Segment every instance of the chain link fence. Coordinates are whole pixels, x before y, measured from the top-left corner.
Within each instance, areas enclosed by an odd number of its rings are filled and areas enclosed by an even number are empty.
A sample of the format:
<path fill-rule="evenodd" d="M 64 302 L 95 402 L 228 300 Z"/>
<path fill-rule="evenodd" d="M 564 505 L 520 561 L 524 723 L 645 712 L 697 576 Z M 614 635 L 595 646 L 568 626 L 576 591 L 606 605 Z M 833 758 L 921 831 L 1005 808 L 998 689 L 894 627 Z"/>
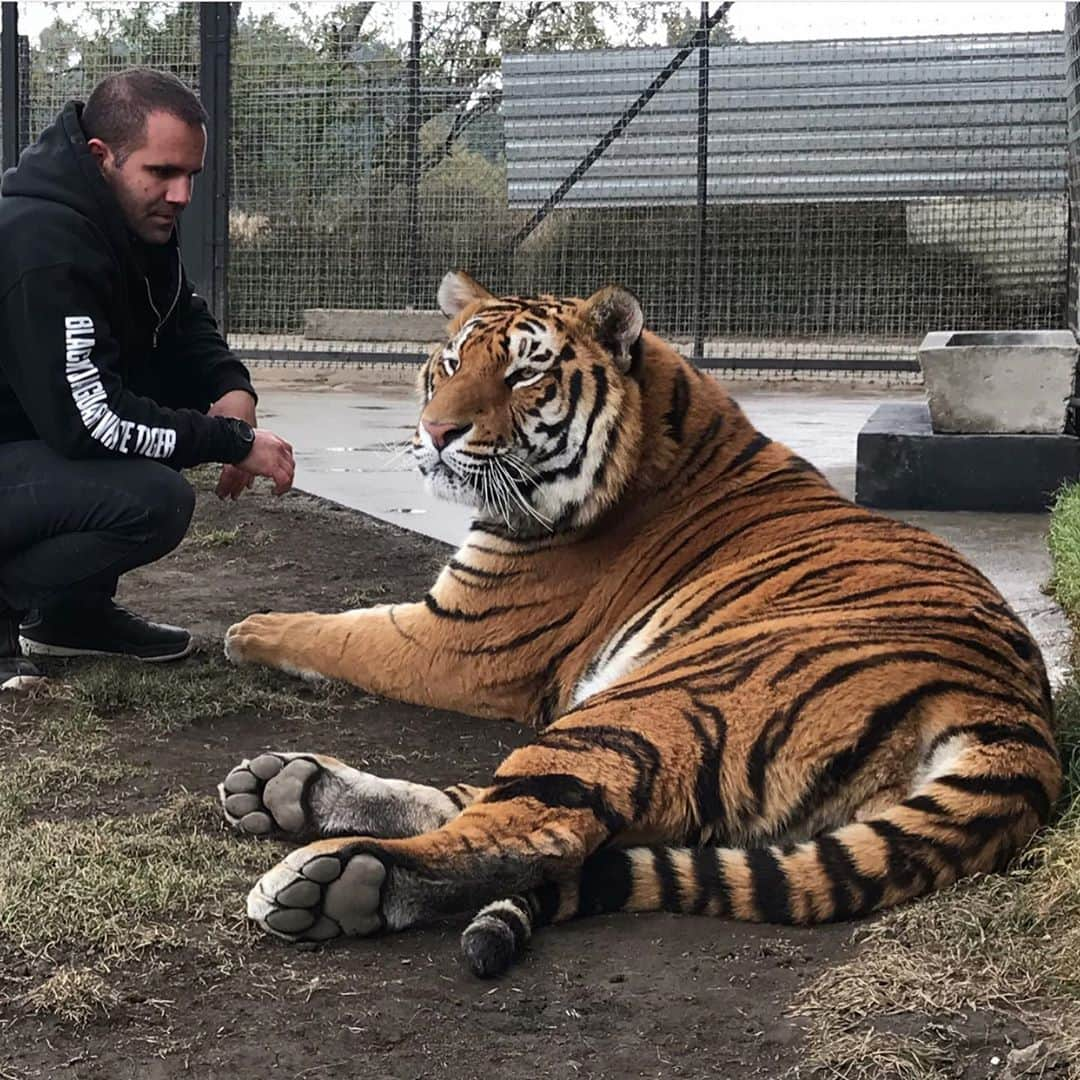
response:
<path fill-rule="evenodd" d="M 675 4 L 326 3 L 235 5 L 231 52 L 228 319 L 233 344 L 259 358 L 417 358 L 437 321 L 396 311 L 433 308 L 437 283 L 448 268 L 463 267 L 495 291 L 584 294 L 615 280 L 641 296 L 650 325 L 725 374 L 862 373 L 864 377 L 914 378 L 916 345 L 929 329 L 1053 328 L 1065 325 L 1069 217 L 1066 190 L 1065 46 L 1062 32 L 766 43 L 737 42 L 722 16 L 709 36 L 707 95 L 700 97 L 700 51 L 694 47 L 663 87 L 643 102 L 642 94 L 682 44 L 695 45 L 698 12 Z M 199 87 L 199 4 L 19 4 L 29 75 L 20 94 L 31 137 L 107 72 L 138 63 L 167 68 Z M 628 108 L 640 110 L 588 169 L 580 166 Z M 569 178 L 576 180 L 530 232 L 538 209 Z"/>

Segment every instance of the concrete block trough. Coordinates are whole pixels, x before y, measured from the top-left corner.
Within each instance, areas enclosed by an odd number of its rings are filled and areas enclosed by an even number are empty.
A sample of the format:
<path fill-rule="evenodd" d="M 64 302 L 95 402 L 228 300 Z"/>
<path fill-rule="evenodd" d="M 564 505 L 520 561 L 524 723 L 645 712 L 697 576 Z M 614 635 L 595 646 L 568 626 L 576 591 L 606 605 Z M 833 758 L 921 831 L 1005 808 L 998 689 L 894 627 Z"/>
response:
<path fill-rule="evenodd" d="M 1073 393 L 1078 354 L 1077 340 L 1069 330 L 1035 330 L 1027 331 L 942 331 L 927 333 L 917 353 L 924 379 L 933 430 L 940 433 L 970 434 L 1019 433 L 1058 434 L 1065 432 L 1068 404 Z"/>
<path fill-rule="evenodd" d="M 1061 484 L 1080 479 L 1080 439 L 1067 432 L 1071 397 L 1074 393 L 1078 354 L 1076 339 L 1071 331 L 949 331 L 929 333 L 918 350 L 928 402 L 881 405 L 866 423 L 858 436 L 856 500 L 866 505 L 898 509 L 1039 512 L 1049 509 Z"/>

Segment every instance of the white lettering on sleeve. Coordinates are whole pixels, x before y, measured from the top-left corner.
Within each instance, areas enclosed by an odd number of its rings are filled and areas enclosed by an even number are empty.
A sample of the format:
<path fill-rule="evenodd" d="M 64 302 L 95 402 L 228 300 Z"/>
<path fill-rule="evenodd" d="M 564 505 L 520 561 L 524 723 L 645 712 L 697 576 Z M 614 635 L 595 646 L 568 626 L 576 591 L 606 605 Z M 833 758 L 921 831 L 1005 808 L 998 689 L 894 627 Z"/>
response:
<path fill-rule="evenodd" d="M 177 433 L 174 429 L 165 427 L 150 427 L 120 418 L 110 409 L 98 370 L 91 356 L 95 343 L 93 319 L 88 316 L 72 316 L 65 317 L 66 361 L 66 375 L 72 394 L 72 398 L 85 428 L 92 437 L 108 449 L 162 459 L 170 457 L 175 450 Z"/>

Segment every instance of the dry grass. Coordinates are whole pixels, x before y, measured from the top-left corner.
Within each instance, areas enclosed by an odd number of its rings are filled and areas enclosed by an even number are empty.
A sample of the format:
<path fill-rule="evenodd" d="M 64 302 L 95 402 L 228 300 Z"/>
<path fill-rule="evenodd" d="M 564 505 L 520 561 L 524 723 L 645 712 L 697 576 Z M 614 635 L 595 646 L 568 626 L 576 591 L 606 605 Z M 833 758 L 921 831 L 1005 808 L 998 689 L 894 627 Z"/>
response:
<path fill-rule="evenodd" d="M 109 964 L 131 960 L 149 948 L 202 947 L 212 951 L 235 944 L 247 934 L 237 897 L 243 895 L 255 874 L 274 861 L 268 845 L 245 843 L 225 832 L 216 803 L 210 798 L 180 795 L 154 813 L 123 818 L 93 817 L 76 820 L 27 822 L 8 834 L 0 851 L 0 941 L 28 956 L 42 956 L 58 950 Z"/>
<path fill-rule="evenodd" d="M 13 749 L 0 764 L 0 943 L 17 954 L 46 959 L 57 949 L 68 961 L 22 1001 L 31 1008 L 46 1008 L 73 1022 L 86 1018 L 74 1001 L 79 986 L 89 987 L 97 964 L 125 963 L 149 951 L 191 946 L 224 957 L 247 933 L 241 900 L 252 880 L 277 858 L 274 848 L 235 839 L 225 828 L 215 800 L 183 794 L 153 813 L 123 817 L 95 813 L 100 786 L 120 782 L 132 772 L 110 755 L 110 726 L 119 717 L 153 736 L 175 731 L 203 719 L 242 712 L 300 716 L 335 711 L 340 694 L 332 688 L 320 688 L 317 696 L 293 680 L 265 670 L 236 668 L 215 657 L 186 666 L 183 679 L 176 672 L 104 659 L 75 666 L 31 707 L 6 704 L 0 711 L 0 731 Z M 109 999 L 108 986 L 92 983 L 98 989 L 85 995 L 90 1014 Z"/>
<path fill-rule="evenodd" d="M 101 1014 L 108 1015 L 110 1008 L 119 1003 L 120 997 L 99 971 L 93 968 L 65 964 L 60 966 L 43 982 L 25 994 L 21 1000 L 34 1012 L 52 1014 L 60 1020 L 74 1026 L 79 1026 Z"/>
<path fill-rule="evenodd" d="M 122 660 L 103 659 L 82 667 L 54 691 L 69 703 L 71 723 L 79 725 L 119 716 L 138 722 L 150 734 L 168 734 L 200 721 L 249 712 L 292 718 L 307 717 L 314 712 L 333 712 L 339 705 L 344 690 L 331 684 L 319 686 L 317 692 L 303 687 L 293 678 L 265 668 L 232 666 L 217 654 L 205 657 L 201 663 L 186 665 L 181 676 L 163 666 L 145 665 L 134 666 Z"/>
<path fill-rule="evenodd" d="M 230 529 L 218 529 L 204 530 L 196 528 L 191 530 L 183 543 L 188 547 L 203 550 L 211 550 L 231 546 L 237 543 L 241 537 L 242 527 L 238 525 Z"/>
<path fill-rule="evenodd" d="M 1018 1022 L 1033 1036 L 1027 1059 L 1016 1055 L 999 1076 L 1080 1077 L 1080 683 L 1077 674 L 1055 697 L 1059 734 L 1067 785 L 1055 819 L 1010 874 L 963 882 L 948 891 L 890 913 L 858 932 L 861 944 L 855 959 L 829 971 L 799 997 L 794 1011 L 813 1020 L 806 1065 L 807 1074 L 853 1080 L 890 1077 L 899 1080 L 936 1080 L 957 1074 L 955 1022 L 959 1027 L 976 1015 Z M 1054 562 L 1053 593 L 1076 628 L 1080 623 L 1080 485 L 1062 492 L 1051 519 L 1050 546 Z"/>
<path fill-rule="evenodd" d="M 889 914 L 860 933 L 861 946 L 854 960 L 828 971 L 800 996 L 794 1011 L 813 1020 L 807 1063 L 816 1074 L 853 1080 L 874 1077 L 926 1078 L 953 1075 L 957 1039 L 949 1030 L 977 1014 L 1019 1020 L 1035 1039 L 1044 1038 L 1047 1054 L 1070 1061 L 1080 1056 L 1080 1009 L 1074 985 L 1080 894 L 1074 895 L 1066 907 L 1042 910 L 1052 872 L 1040 852 L 1031 852 L 1028 866 L 1011 874 L 962 883 L 948 891 Z M 912 1032 L 895 1032 L 897 1017 L 909 1018 Z"/>
<path fill-rule="evenodd" d="M 359 589 L 352 591 L 346 598 L 343 605 L 344 609 L 355 609 L 364 608 L 386 603 L 392 592 L 390 585 L 384 582 L 371 582 Z"/>
<path fill-rule="evenodd" d="M 120 782 L 129 772 L 123 765 L 108 761 L 100 752 L 103 743 L 88 744 L 77 754 L 61 753 L 43 754 L 19 759 L 0 768 L 0 845 L 8 845 L 11 832 L 21 824 L 32 810 L 39 809 L 47 811 L 61 808 L 81 798 L 84 802 L 101 784 Z M 4 848 L 0 847 L 0 859 Z"/>

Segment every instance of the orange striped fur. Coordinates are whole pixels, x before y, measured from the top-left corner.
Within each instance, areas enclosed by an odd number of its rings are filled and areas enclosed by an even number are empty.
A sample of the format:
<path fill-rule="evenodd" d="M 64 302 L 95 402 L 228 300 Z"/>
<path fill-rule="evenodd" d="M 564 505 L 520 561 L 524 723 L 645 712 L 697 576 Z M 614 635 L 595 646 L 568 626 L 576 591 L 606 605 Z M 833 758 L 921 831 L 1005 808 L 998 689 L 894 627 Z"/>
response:
<path fill-rule="evenodd" d="M 643 327 L 640 306 L 626 290 L 608 287 L 588 299 L 497 298 L 460 272 L 445 279 L 439 298 L 451 317 L 447 342 L 422 371 L 423 409 L 413 452 L 434 491 L 476 506 L 475 526 L 425 598 L 415 603 L 342 613 L 254 615 L 228 631 L 229 657 L 342 680 L 402 700 L 532 725 L 537 741 L 509 755 L 487 787 L 448 793 L 391 792 L 384 782 L 317 756 L 258 767 L 274 780 L 226 779 L 226 811 L 239 827 L 324 836 L 270 872 L 253 891 L 248 910 L 264 927 L 291 939 L 401 928 L 444 911 L 484 909 L 465 933 L 466 953 L 482 975 L 504 969 L 538 923 L 612 910 L 668 910 L 802 924 L 860 915 L 947 885 L 963 875 L 1002 868 L 1047 817 L 1061 783 L 1045 669 L 1032 638 L 992 585 L 948 545 L 925 531 L 852 505 L 807 462 L 755 430 L 725 391 Z M 383 829 L 375 804 L 403 813 L 427 799 L 410 835 Z"/>

